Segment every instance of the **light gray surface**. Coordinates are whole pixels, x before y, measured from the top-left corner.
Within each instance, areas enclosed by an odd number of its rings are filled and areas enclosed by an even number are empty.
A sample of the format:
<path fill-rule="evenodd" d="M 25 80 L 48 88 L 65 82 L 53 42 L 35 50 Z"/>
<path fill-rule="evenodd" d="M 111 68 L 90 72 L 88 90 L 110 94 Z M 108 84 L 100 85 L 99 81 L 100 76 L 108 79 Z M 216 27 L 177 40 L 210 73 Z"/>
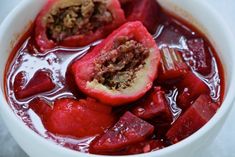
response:
<path fill-rule="evenodd" d="M 195 154 L 195 157 L 199 156 L 204 157 L 235 157 L 235 126 L 234 122 L 235 118 L 235 109 L 234 106 L 222 130 L 215 140 L 214 143 L 209 146 L 202 151 L 197 154 Z M 28 157 L 15 142 L 10 135 L 2 122 L 1 118 L 0 121 L 0 157 Z M 234 29 L 235 23 L 235 0 L 206 0 L 209 2 L 217 9 L 217 11 L 221 13 L 221 14 L 231 27 L 233 29 Z M 6 15 L 14 6 L 20 2 L 20 0 L 10 0 L 8 1 L 4 0 L 0 0 L 0 22 L 3 20 Z M 233 31 L 234 35 L 235 35 L 235 30 Z M 235 40 L 234 43 L 235 45 Z"/>

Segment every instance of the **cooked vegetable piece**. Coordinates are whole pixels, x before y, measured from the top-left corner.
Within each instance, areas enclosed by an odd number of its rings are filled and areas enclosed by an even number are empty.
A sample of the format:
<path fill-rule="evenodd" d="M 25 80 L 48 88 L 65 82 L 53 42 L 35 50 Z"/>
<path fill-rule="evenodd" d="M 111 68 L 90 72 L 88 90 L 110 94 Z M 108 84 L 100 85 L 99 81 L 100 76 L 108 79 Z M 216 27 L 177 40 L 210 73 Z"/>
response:
<path fill-rule="evenodd" d="M 166 136 L 172 143 L 176 143 L 183 139 L 184 139 L 189 136 L 195 132 L 207 123 L 216 112 L 217 110 L 217 105 L 211 102 L 211 100 L 209 96 L 205 95 L 201 95 L 192 105 L 192 106 L 188 108 L 184 114 L 178 118 L 178 119 L 172 126 L 167 133 Z"/>
<path fill-rule="evenodd" d="M 209 94 L 209 89 L 207 85 L 194 74 L 191 72 L 190 71 L 178 85 L 180 88 L 180 92 L 177 99 L 177 103 L 182 109 L 186 109 L 187 108 L 191 105 L 193 101 L 197 99 L 197 97 L 201 95 L 202 94 Z"/>
<path fill-rule="evenodd" d="M 27 79 L 29 79 L 26 72 L 21 72 L 16 75 L 14 85 L 14 89 L 15 95 L 17 99 L 23 99 L 41 93 L 49 91 L 55 88 L 55 85 L 52 80 L 49 72 L 39 70 L 41 71 L 36 72 L 33 77 L 29 80 Z"/>
<path fill-rule="evenodd" d="M 189 50 L 193 53 L 188 54 L 189 57 L 192 57 L 193 60 L 189 60 L 191 59 L 188 60 L 192 62 L 190 63 L 195 63 L 192 66 L 194 70 L 202 74 L 206 74 L 210 73 L 211 69 L 211 59 L 210 52 L 206 49 L 205 42 L 202 38 L 195 38 L 187 41 L 187 43 Z"/>
<path fill-rule="evenodd" d="M 90 96 L 95 98 L 104 103 L 115 106 L 130 103 L 142 97 L 151 87 L 153 82 L 157 76 L 157 67 L 159 63 L 160 57 L 158 48 L 152 37 L 140 22 L 131 22 L 125 24 L 115 31 L 104 40 L 89 53 L 85 55 L 82 59 L 78 60 L 73 64 L 72 69 L 77 85 L 81 91 Z"/>
<path fill-rule="evenodd" d="M 141 21 L 146 28 L 147 28 L 149 32 L 153 34 L 156 32 L 158 24 L 159 17 L 158 17 L 160 9 L 159 5 L 157 4 L 156 0 L 132 0 L 126 1 L 128 0 L 122 0 L 123 8 L 124 8 L 127 20 L 128 21 Z"/>
<path fill-rule="evenodd" d="M 127 155 L 132 154 L 138 154 L 150 152 L 154 150 L 158 150 L 164 148 L 165 146 L 164 142 L 160 140 L 146 140 L 146 141 L 138 143 L 134 145 L 129 146 L 125 149 L 127 150 L 125 150 Z"/>
<path fill-rule="evenodd" d="M 172 121 L 164 122 L 158 120 L 160 119 L 152 119 L 151 124 L 154 125 L 155 129 L 155 135 L 157 136 L 154 136 L 158 139 L 166 138 L 165 137 L 165 136 L 167 132 L 170 128 L 172 125 Z"/>
<path fill-rule="evenodd" d="M 178 78 L 183 76 L 187 73 L 189 72 L 189 68 L 182 57 L 181 53 L 172 48 L 164 47 L 166 48 L 162 48 L 161 52 L 160 50 L 161 56 L 161 72 L 159 75 L 159 79 L 160 81 L 164 81 Z"/>
<path fill-rule="evenodd" d="M 155 117 L 156 118 L 160 119 L 165 122 L 167 121 L 171 121 L 172 119 L 172 114 L 170 110 L 168 102 L 166 98 L 165 93 L 160 87 L 155 87 L 154 89 L 149 96 L 138 103 L 138 104 L 132 111 L 135 115 L 143 119 L 150 119 Z"/>
<path fill-rule="evenodd" d="M 93 99 L 88 98 L 87 100 L 82 99 L 78 101 L 74 99 L 68 98 L 64 98 L 56 100 L 51 111 L 48 111 L 48 108 L 45 108 L 45 102 L 33 103 L 31 104 L 34 105 L 33 109 L 42 119 L 42 121 L 46 129 L 52 133 L 61 135 L 72 136 L 80 138 L 90 136 L 98 135 L 102 133 L 106 129 L 110 127 L 113 123 L 115 119 L 111 112 L 111 107 L 102 104 L 97 102 Z"/>
<path fill-rule="evenodd" d="M 118 0 L 55 0 L 49 0 L 39 14 L 36 20 L 35 37 L 38 45 L 43 53 L 46 49 L 50 49 L 58 45 L 74 47 L 87 45 L 93 42 L 106 36 L 110 33 L 115 29 L 125 22 L 125 16 L 123 11 L 121 8 Z"/>
<path fill-rule="evenodd" d="M 100 152 L 110 152 L 122 149 L 129 145 L 137 143 L 143 141 L 149 136 L 153 133 L 154 127 L 150 124 L 132 114 L 133 113 L 127 112 L 120 118 L 120 119 L 116 124 L 100 137 L 93 142 L 91 146 L 93 151 Z"/>

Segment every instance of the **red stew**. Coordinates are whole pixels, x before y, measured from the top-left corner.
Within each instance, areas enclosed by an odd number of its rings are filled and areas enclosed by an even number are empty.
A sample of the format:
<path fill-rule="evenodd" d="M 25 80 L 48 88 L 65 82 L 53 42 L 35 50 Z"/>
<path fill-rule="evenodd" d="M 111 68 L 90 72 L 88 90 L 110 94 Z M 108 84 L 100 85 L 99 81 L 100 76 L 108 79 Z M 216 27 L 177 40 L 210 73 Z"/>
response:
<path fill-rule="evenodd" d="M 127 155 L 151 152 L 177 143 L 191 135 L 198 130 L 212 118 L 222 103 L 224 91 L 224 75 L 221 63 L 214 49 L 205 36 L 192 26 L 173 16 L 163 11 L 154 0 L 142 1 L 120 0 L 122 7 L 117 0 L 100 1 L 90 0 L 85 3 L 79 1 L 49 0 L 37 18 L 35 22 L 13 50 L 5 71 L 5 90 L 8 101 L 14 111 L 26 125 L 42 136 L 63 146 L 71 149 L 86 153 L 116 155 Z M 46 16 L 49 23 L 45 24 L 43 20 Z"/>

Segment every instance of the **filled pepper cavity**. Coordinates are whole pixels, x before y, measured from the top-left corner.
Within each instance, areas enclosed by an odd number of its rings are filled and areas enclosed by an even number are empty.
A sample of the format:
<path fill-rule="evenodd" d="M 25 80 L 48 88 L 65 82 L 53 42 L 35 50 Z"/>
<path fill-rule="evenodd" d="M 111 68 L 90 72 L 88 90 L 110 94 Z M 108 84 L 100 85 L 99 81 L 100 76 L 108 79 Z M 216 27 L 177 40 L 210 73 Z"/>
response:
<path fill-rule="evenodd" d="M 59 42 L 66 38 L 67 37 L 75 35 L 83 35 L 94 32 L 95 30 L 104 25 L 112 22 L 113 19 L 112 14 L 108 9 L 107 7 L 106 0 L 78 0 L 78 3 L 74 4 L 70 6 L 63 6 L 63 5 L 55 8 L 51 10 L 47 17 L 46 25 L 47 33 L 48 38 L 54 41 Z"/>
<path fill-rule="evenodd" d="M 95 72 L 94 79 L 95 79 L 100 83 L 111 89 L 118 90 L 125 89 L 131 86 L 134 81 L 136 77 L 136 73 L 145 66 L 145 59 L 148 58 L 149 54 L 150 51 L 141 43 L 132 39 L 130 39 L 126 36 L 122 36 L 114 40 L 113 48 L 107 53 L 108 52 L 101 53 L 99 57 L 95 60 Z"/>

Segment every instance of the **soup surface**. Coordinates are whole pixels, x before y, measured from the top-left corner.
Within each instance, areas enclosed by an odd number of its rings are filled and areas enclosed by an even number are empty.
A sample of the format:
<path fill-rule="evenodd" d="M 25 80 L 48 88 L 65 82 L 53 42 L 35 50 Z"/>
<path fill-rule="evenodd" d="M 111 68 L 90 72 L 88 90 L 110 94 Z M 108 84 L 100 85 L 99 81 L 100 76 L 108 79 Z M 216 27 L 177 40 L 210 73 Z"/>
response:
<path fill-rule="evenodd" d="M 38 39 L 38 26 L 40 22 L 40 14 L 35 22 L 23 36 L 12 52 L 5 71 L 5 88 L 6 96 L 13 110 L 22 120 L 26 125 L 43 137 L 65 147 L 82 152 L 97 154 L 123 155 L 144 153 L 164 148 L 185 139 L 203 126 L 216 112 L 223 100 L 224 88 L 224 75 L 221 63 L 214 49 L 205 36 L 192 26 L 162 10 L 154 0 L 136 2 L 121 0 L 122 9 L 118 1 L 111 1 L 120 7 L 113 8 L 102 2 L 91 0 L 89 4 L 70 4 L 51 12 L 45 27 L 47 39 L 51 44 L 39 45 L 43 38 Z M 92 90 L 83 87 L 79 84 L 83 81 L 80 74 L 82 70 L 89 75 L 89 65 L 86 60 L 88 53 L 92 54 L 100 45 L 108 43 L 114 35 L 112 31 L 120 32 L 124 29 L 134 33 L 129 27 L 146 27 L 149 33 L 140 39 L 135 36 L 120 35 L 113 41 L 114 47 L 94 60 L 96 72 L 92 78 L 110 90 L 117 91 L 126 91 L 133 86 L 137 86 L 145 81 L 135 82 L 139 76 L 139 71 L 145 67 L 155 78 L 149 81 L 151 85 L 148 89 L 144 87 L 139 90 L 137 94 L 125 93 L 129 96 L 126 100 L 124 96 L 117 99 L 115 94 L 112 98 L 107 96 L 106 100 L 101 98 L 103 95 L 99 93 L 92 94 Z M 147 59 L 151 57 L 152 50 L 156 46 L 157 48 L 155 55 L 160 59 L 148 67 Z M 82 19 L 84 23 L 74 23 L 69 19 L 65 22 L 67 16 Z M 149 48 L 145 42 L 154 41 L 154 46 Z M 78 40 L 70 40 L 69 36 L 79 35 Z M 93 6 L 93 8 L 84 11 L 85 6 Z M 140 11 L 144 13 L 139 18 L 136 14 Z M 136 23 L 130 21 L 141 21 L 145 26 Z M 115 14 L 119 15 L 120 19 L 115 19 Z M 59 26 L 60 22 L 65 25 Z M 93 90 L 96 86 L 91 86 Z M 116 54 L 110 57 L 112 53 Z"/>

